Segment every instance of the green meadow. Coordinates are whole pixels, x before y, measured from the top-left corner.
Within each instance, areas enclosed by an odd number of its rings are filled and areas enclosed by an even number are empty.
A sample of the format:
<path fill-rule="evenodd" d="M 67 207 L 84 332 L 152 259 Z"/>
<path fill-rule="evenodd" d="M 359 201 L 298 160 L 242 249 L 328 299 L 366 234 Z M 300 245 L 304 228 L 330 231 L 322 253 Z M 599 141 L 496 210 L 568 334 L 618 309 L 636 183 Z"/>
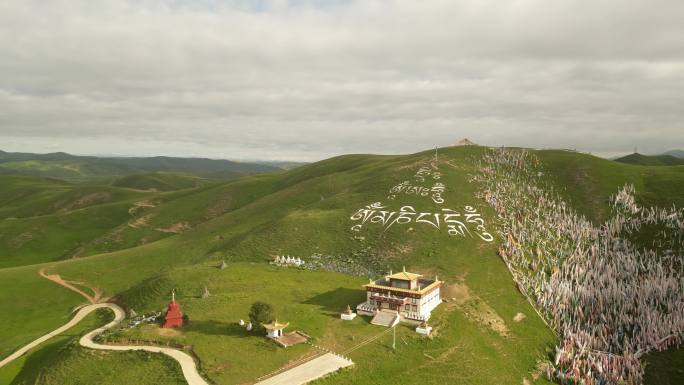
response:
<path fill-rule="evenodd" d="M 38 267 L 34 266 L 19 267 L 0 269 L 0 282 L 2 286 L 0 293 L 0 303 L 3 309 L 0 319 L 0 357 L 5 357 L 26 344 L 66 323 L 71 317 L 72 310 L 85 300 L 77 294 L 63 289 L 38 275 Z"/>

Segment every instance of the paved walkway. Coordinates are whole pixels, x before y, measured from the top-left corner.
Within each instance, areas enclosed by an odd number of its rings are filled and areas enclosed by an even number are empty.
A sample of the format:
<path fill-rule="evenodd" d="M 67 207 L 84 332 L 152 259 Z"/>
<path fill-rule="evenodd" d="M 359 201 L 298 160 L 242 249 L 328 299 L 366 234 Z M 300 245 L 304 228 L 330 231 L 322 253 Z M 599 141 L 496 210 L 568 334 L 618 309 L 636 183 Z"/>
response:
<path fill-rule="evenodd" d="M 319 357 L 263 381 L 259 382 L 254 385 L 299 385 L 307 383 L 342 368 L 353 365 L 353 362 L 331 353 L 327 353 Z"/>

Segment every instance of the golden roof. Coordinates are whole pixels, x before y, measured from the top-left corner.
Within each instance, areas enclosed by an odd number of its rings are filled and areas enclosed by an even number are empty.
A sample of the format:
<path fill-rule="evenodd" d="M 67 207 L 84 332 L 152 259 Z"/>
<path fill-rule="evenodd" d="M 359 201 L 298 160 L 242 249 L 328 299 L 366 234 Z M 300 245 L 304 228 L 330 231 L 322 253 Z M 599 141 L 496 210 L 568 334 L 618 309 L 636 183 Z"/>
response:
<path fill-rule="evenodd" d="M 397 273 L 388 276 L 389 279 L 405 280 L 410 281 L 415 280 L 423 276 L 420 274 L 412 273 L 404 271 L 401 272 Z"/>
<path fill-rule="evenodd" d="M 289 322 L 287 323 L 281 323 L 277 321 L 277 319 L 267 324 L 261 324 L 268 330 L 278 330 L 283 329 L 289 326 Z"/>
<path fill-rule="evenodd" d="M 416 289 L 413 290 L 409 289 L 401 288 L 390 286 L 382 285 L 375 283 L 370 283 L 362 286 L 368 288 L 374 288 L 393 291 L 397 292 L 419 294 L 424 294 L 429 291 L 438 286 L 441 286 L 442 282 L 438 280 L 420 288 L 420 290 Z"/>

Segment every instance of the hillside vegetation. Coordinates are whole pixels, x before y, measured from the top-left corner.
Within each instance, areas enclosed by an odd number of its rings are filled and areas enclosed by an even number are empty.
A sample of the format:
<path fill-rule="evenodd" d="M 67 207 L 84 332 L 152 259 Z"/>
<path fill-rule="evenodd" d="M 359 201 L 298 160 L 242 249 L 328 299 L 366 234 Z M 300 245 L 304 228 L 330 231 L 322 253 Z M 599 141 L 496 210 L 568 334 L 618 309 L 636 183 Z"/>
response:
<path fill-rule="evenodd" d="M 483 232 L 468 224 L 468 232 L 450 231 L 445 221 L 435 225 L 435 213 L 476 211 L 484 221 L 485 231 L 494 235 L 498 221 L 491 207 L 474 196 L 479 187 L 471 181 L 474 160 L 485 150 L 479 146 L 440 148 L 438 161 L 434 161 L 434 151 L 402 156 L 348 155 L 306 165 L 285 172 L 251 175 L 228 181 L 188 185 L 189 179 L 170 177 L 158 183 L 171 186 L 167 191 L 150 185 L 159 173 L 123 179 L 126 183 L 96 185 L 20 176 L 0 176 L 8 188 L 0 191 L 0 272 L 22 282 L 5 289 L 0 305 L 6 307 L 15 299 L 37 308 L 27 290 L 40 279 L 34 272 L 41 266 L 5 267 L 60 261 L 46 265 L 51 272 L 93 285 L 139 313 L 162 309 L 174 287 L 186 313 L 196 322 L 176 336 L 162 336 L 154 325 L 117 335 L 122 339 L 161 340 L 193 346 L 207 378 L 222 384 L 249 382 L 310 351 L 304 345 L 291 350 L 279 350 L 259 336 L 244 333 L 232 325 L 246 315 L 253 300 L 273 302 L 277 313 L 295 329 L 310 333 L 317 344 L 342 353 L 381 331 L 361 318 L 347 325 L 338 320 L 339 311 L 364 299 L 364 275 L 372 277 L 403 268 L 446 280 L 445 302 L 431 321 L 438 333 L 431 340 L 420 337 L 407 326 L 397 330 L 397 351 L 391 349 L 391 334 L 348 354 L 358 365 L 326 379 L 320 383 L 400 383 L 408 376 L 421 378 L 421 383 L 519 384 L 524 382 L 546 384 L 538 366 L 551 355 L 556 339 L 518 290 L 497 253 L 499 238 L 489 241 Z M 545 177 L 576 210 L 597 222 L 608 216 L 608 198 L 626 183 L 634 183 L 639 202 L 659 206 L 684 205 L 684 167 L 648 167 L 623 164 L 569 151 L 537 151 Z M 0 352 L 8 352 L 49 330 L 56 317 L 68 318 L 68 307 L 49 304 L 44 318 L 36 309 L 34 326 L 21 329 L 22 319 L 14 315 L 0 319 L 0 330 L 8 325 L 14 333 L 11 344 L 0 338 Z M 379 201 L 385 211 L 398 212 L 408 206 L 429 214 L 423 222 L 388 224 L 358 220 L 360 211 Z M 441 204 L 430 190 L 426 195 L 391 192 L 392 188 L 406 181 L 413 185 L 445 185 Z M 316 263 L 312 271 L 268 266 L 274 255 L 292 255 Z M 86 368 L 97 359 L 72 349 L 67 360 L 56 363 L 65 374 L 74 368 Z M 144 373 L 127 352 L 97 363 Z M 108 198 L 82 203 L 83 195 L 108 192 Z M 261 360 L 252 366 L 240 352 L 243 348 Z M 205 285 L 213 295 L 208 301 L 198 297 Z M 47 303 L 62 290 L 57 289 L 42 296 Z M 225 271 L 214 268 L 223 259 L 229 264 Z"/>
<path fill-rule="evenodd" d="M 626 184 L 631 184 L 635 185 L 638 202 L 646 206 L 671 207 L 673 204 L 679 207 L 684 206 L 684 174 L 684 167 L 667 167 L 630 165 L 611 161 L 585 154 L 567 151 L 555 150 L 545 150 L 534 152 L 540 158 L 548 176 L 556 188 L 577 211 L 597 223 L 606 219 L 608 214 L 608 198 Z"/>
<path fill-rule="evenodd" d="M 0 174 L 13 175 L 23 175 L 75 179 L 112 177 L 155 172 L 177 172 L 219 176 L 224 175 L 234 176 L 258 173 L 279 171 L 283 169 L 275 164 L 240 162 L 218 159 L 163 157 L 111 157 L 77 156 L 61 152 L 46 154 L 16 153 L 0 151 Z"/>
<path fill-rule="evenodd" d="M 211 183 L 211 181 L 191 174 L 168 172 L 155 172 L 153 173 L 128 175 L 117 179 L 112 183 L 112 186 L 139 190 L 158 191 L 172 191 L 199 187 Z"/>
<path fill-rule="evenodd" d="M 645 155 L 635 153 L 614 160 L 623 163 L 638 165 L 649 166 L 669 166 L 684 165 L 684 159 L 682 159 L 673 155 Z"/>

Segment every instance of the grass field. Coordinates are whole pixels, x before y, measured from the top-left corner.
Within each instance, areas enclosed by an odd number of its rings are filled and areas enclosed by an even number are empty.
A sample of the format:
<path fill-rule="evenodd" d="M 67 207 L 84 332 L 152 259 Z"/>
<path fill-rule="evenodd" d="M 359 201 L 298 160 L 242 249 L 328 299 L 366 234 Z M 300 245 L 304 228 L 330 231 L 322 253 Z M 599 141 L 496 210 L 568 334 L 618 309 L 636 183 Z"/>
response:
<path fill-rule="evenodd" d="M 582 214 L 596 222 L 605 220 L 609 212 L 608 203 L 608 198 L 626 184 L 632 184 L 636 187 L 637 199 L 643 205 L 666 207 L 670 207 L 674 204 L 679 207 L 684 206 L 684 170 L 684 166 L 666 167 L 632 165 L 611 161 L 585 154 L 558 150 L 536 151 L 543 164 L 551 181 L 555 182 L 557 189 L 564 197 L 570 203 Z"/>
<path fill-rule="evenodd" d="M 186 173 L 159 172 L 154 173 L 138 174 L 130 175 L 119 178 L 112 182 L 112 186 L 121 187 L 139 190 L 164 191 L 172 191 L 184 189 L 200 187 L 212 182 L 210 180 Z"/>
<path fill-rule="evenodd" d="M 40 345 L 7 366 L 0 369 L 0 383 L 5 384 L 32 384 L 37 381 L 43 368 L 49 367 L 58 361 L 69 345 L 74 345 L 79 337 L 88 331 L 101 326 L 111 320 L 111 316 L 108 312 L 103 313 L 95 312 L 90 314 L 80 323 L 69 330 Z"/>
<path fill-rule="evenodd" d="M 5 357 L 22 346 L 66 323 L 71 317 L 72 309 L 84 301 L 82 297 L 70 291 L 62 289 L 55 284 L 39 276 L 37 272 L 37 267 L 29 266 L 6 269 L 0 269 L 0 282 L 2 286 L 0 293 L 0 303 L 3 309 L 3 315 L 0 319 L 0 357 Z"/>
<path fill-rule="evenodd" d="M 646 384 L 670 385 L 677 385 L 681 384 L 684 377 L 684 353 L 684 349 L 679 349 L 649 354 L 646 358 L 646 364 L 647 362 L 645 381 Z"/>
<path fill-rule="evenodd" d="M 301 330 L 313 337 L 316 344 L 340 353 L 345 352 L 369 338 L 387 330 L 370 324 L 367 317 L 359 317 L 350 322 L 339 320 L 339 314 L 349 303 L 352 307 L 365 299 L 365 292 L 361 286 L 367 279 L 335 273 L 313 272 L 292 268 L 280 268 L 261 263 L 232 263 L 224 270 L 217 269 L 214 262 L 171 270 L 158 279 L 124 294 L 121 299 L 128 303 L 136 303 L 136 312 L 160 309 L 167 303 L 171 288 L 176 288 L 178 301 L 183 304 L 183 311 L 191 317 L 191 324 L 176 333 L 151 325 L 117 334 L 116 338 L 123 340 L 166 341 L 192 346 L 209 378 L 220 384 L 247 383 L 294 360 L 311 353 L 313 349 L 306 344 L 286 349 L 279 348 L 260 333 L 250 333 L 236 323 L 240 319 L 246 319 L 250 304 L 259 299 L 274 304 L 278 320 L 290 322 L 290 330 Z M 349 354 L 357 365 L 340 378 L 334 377 L 334 383 L 395 383 L 408 374 L 397 367 L 429 366 L 433 384 L 456 379 L 468 371 L 471 383 L 487 384 L 507 373 L 501 384 L 518 384 L 525 377 L 532 381 L 532 373 L 537 361 L 545 356 L 553 341 L 553 337 L 534 316 L 533 310 L 511 290 L 499 290 L 482 297 L 458 298 L 460 304 L 448 303 L 434 316 L 433 324 L 438 332 L 432 340 L 421 337 L 408 326 L 401 326 L 398 331 L 399 346 L 396 352 L 391 350 L 392 335 L 385 333 L 376 341 Z M 493 309 L 508 330 L 508 336 L 503 336 L 492 330 L 481 317 L 485 316 L 483 309 Z M 518 311 L 530 317 L 521 322 L 514 322 L 513 317 Z M 205 300 L 199 297 L 205 285 L 213 295 Z M 475 361 L 454 359 L 465 356 L 479 358 Z M 469 316 L 463 316 L 463 309 L 474 313 Z M 414 371 L 415 378 L 424 378 Z M 261 357 L 256 363 L 252 357 Z"/>
<path fill-rule="evenodd" d="M 420 195 L 401 195 L 389 200 L 388 189 L 405 180 L 412 180 L 419 167 L 431 159 L 433 152 L 401 156 L 353 155 L 333 158 L 285 172 L 258 175 L 168 192 L 143 192 L 100 185 L 112 192 L 112 199 L 71 210 L 51 209 L 61 196 L 79 188 L 98 189 L 90 183 L 85 187 L 58 181 L 5 176 L 15 191 L 34 191 L 30 194 L 0 192 L 0 212 L 20 219 L 0 221 L 0 228 L 9 236 L 0 239 L 0 267 L 60 260 L 48 269 L 68 279 L 86 281 L 139 313 L 162 309 L 174 287 L 192 324 L 176 335 L 162 335 L 155 325 L 120 333 L 116 338 L 150 340 L 192 345 L 207 376 L 219 384 L 246 383 L 312 351 L 307 345 L 280 350 L 264 338 L 246 333 L 234 323 L 247 315 L 250 303 L 262 299 L 275 305 L 279 318 L 314 337 L 316 343 L 341 353 L 383 330 L 360 318 L 345 324 L 337 316 L 348 303 L 353 306 L 363 299 L 363 277 L 271 267 L 267 263 L 274 255 L 287 254 L 309 260 L 313 254 L 329 255 L 337 263 L 368 266 L 378 274 L 403 268 L 439 277 L 451 285 L 445 297 L 456 299 L 441 306 L 432 320 L 438 334 L 432 339 L 423 338 L 404 325 L 397 329 L 397 349 L 392 351 L 390 333 L 349 354 L 357 365 L 320 383 L 407 383 L 419 378 L 421 383 L 510 384 L 539 383 L 537 362 L 546 359 L 556 340 L 518 290 L 496 252 L 497 242 L 487 243 L 476 237 L 452 236 L 427 224 L 397 225 L 385 231 L 379 224 L 367 223 L 360 232 L 351 231 L 351 215 L 370 203 L 381 202 L 393 211 L 410 204 L 421 212 L 439 212 L 443 207 L 459 211 L 471 205 L 483 216 L 487 228 L 493 235 L 498 222 L 489 207 L 474 197 L 477 187 L 468 181 L 473 159 L 484 150 L 478 146 L 440 149 L 439 181 L 447 186 L 442 206 Z M 548 177 L 573 206 L 596 222 L 606 218 L 608 197 L 626 183 L 634 183 L 641 203 L 684 206 L 684 168 L 633 166 L 567 151 L 538 151 Z M 0 281 L 5 292 L 0 292 L 0 306 L 10 308 L 20 302 L 19 310 L 0 320 L 0 356 L 63 323 L 79 298 L 36 275 L 37 265 L 0 269 Z M 77 348 L 53 365 L 62 374 L 84 369 L 80 382 L 125 367 L 128 375 L 141 377 L 137 384 L 176 383 L 178 372 L 162 380 L 142 376 L 152 368 L 174 372 L 165 360 L 109 357 L 98 362 L 102 372 L 84 370 L 96 359 Z M 654 358 L 650 371 L 660 362 L 681 362 L 677 351 Z M 12 249 L 12 240 L 30 231 L 41 236 Z M 223 259 L 230 263 L 226 271 L 212 267 Z M 214 296 L 199 299 L 204 284 Z M 518 323 L 512 320 L 519 312 L 527 317 Z M 43 290 L 44 302 L 33 300 Z M 148 204 L 132 210 L 142 200 Z M 121 377 L 121 384 L 135 377 Z M 82 258 L 68 259 L 76 253 Z"/>
<path fill-rule="evenodd" d="M 123 294 L 122 301 L 138 304 L 137 312 L 161 309 L 168 303 L 170 288 L 176 288 L 178 301 L 183 305 L 183 311 L 191 318 L 191 324 L 178 333 L 170 332 L 155 325 L 150 325 L 131 331 L 121 333 L 116 337 L 158 341 L 170 340 L 183 345 L 192 345 L 194 351 L 200 358 L 204 372 L 217 383 L 248 383 L 313 350 L 309 345 L 300 345 L 286 349 L 278 348 L 275 343 L 264 338 L 263 332 L 250 333 L 238 325 L 238 319 L 248 320 L 248 314 L 251 304 L 258 300 L 269 302 L 275 307 L 275 314 L 281 320 L 290 322 L 289 331 L 302 330 L 322 343 L 321 338 L 340 324 L 339 313 L 347 305 L 363 301 L 365 294 L 361 287 L 365 279 L 335 273 L 311 272 L 294 269 L 282 269 L 263 264 L 240 263 L 230 264 L 226 270 L 220 270 L 212 263 L 177 269 L 166 274 L 165 278 Z M 201 300 L 200 295 L 205 284 L 213 296 Z M 359 338 L 374 331 L 369 327 L 355 334 Z M 146 293 L 155 293 L 147 298 Z M 153 289 L 149 286 L 161 286 Z"/>

